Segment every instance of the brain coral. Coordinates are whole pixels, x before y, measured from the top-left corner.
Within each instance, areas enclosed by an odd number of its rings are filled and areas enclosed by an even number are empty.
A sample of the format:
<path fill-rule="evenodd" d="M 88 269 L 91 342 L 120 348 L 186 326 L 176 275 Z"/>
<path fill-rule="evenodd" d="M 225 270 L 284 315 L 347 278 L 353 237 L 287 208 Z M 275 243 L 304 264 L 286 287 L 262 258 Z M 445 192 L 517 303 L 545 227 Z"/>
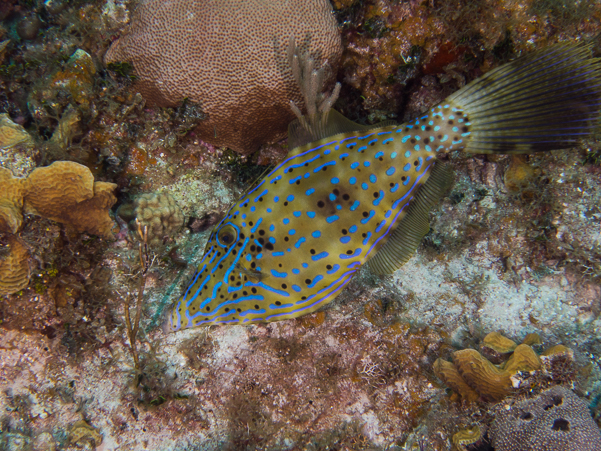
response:
<path fill-rule="evenodd" d="M 144 0 L 135 12 L 129 30 L 112 45 L 105 57 L 105 63 L 130 62 L 135 69 L 136 87 L 151 104 L 162 106 L 177 106 L 185 97 L 200 104 L 208 118 L 200 123 L 196 131 L 202 139 L 216 146 L 226 146 L 243 154 L 252 153 L 262 144 L 284 138 L 288 123 L 294 118 L 289 106 L 290 99 L 299 104 L 302 100 L 299 89 L 293 79 L 286 55 L 289 36 L 294 36 L 303 51 L 309 51 L 319 64 L 326 61 L 335 69 L 341 56 L 342 46 L 336 23 L 328 0 L 295 0 L 279 1 L 249 0 Z"/>
<path fill-rule="evenodd" d="M 560 386 L 555 386 L 543 392 L 536 398 L 524 400 L 515 404 L 508 409 L 503 408 L 496 416 L 489 433 L 494 449 L 500 451 L 601 451 L 601 433 L 594 421 L 586 404 L 570 390 Z"/>

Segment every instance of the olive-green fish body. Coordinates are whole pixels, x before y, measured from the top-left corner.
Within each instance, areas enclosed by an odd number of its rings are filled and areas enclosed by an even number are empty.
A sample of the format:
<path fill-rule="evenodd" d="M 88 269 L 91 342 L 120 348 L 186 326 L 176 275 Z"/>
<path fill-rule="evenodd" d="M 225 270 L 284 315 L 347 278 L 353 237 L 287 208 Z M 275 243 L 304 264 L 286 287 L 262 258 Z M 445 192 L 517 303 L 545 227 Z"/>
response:
<path fill-rule="evenodd" d="M 293 149 L 288 157 L 232 206 L 210 235 L 203 258 L 188 287 L 171 312 L 167 326 L 170 331 L 206 324 L 228 324 L 266 322 L 297 317 L 312 312 L 333 300 L 363 264 L 369 261 L 371 268 L 379 273 L 393 272 L 409 258 L 428 229 L 428 211 L 449 186 L 449 174 L 436 156 L 457 148 L 473 152 L 506 152 L 543 150 L 573 145 L 578 133 L 589 133 L 598 113 L 600 68 L 595 60 L 582 61 L 582 49 L 558 46 L 573 59 L 564 70 L 585 79 L 588 66 L 594 66 L 597 87 L 580 80 L 580 88 L 586 88 L 591 101 L 571 108 L 573 119 L 557 118 L 557 108 L 574 95 L 559 80 L 555 100 L 547 102 L 545 92 L 532 99 L 533 86 L 526 84 L 514 90 L 515 81 L 505 65 L 471 84 L 411 123 L 337 134 Z M 549 61 L 541 63 L 534 58 L 509 67 L 525 73 L 525 79 L 540 71 L 540 64 L 551 64 L 555 57 L 542 54 Z M 545 89 L 552 92 L 555 88 L 546 84 Z"/>

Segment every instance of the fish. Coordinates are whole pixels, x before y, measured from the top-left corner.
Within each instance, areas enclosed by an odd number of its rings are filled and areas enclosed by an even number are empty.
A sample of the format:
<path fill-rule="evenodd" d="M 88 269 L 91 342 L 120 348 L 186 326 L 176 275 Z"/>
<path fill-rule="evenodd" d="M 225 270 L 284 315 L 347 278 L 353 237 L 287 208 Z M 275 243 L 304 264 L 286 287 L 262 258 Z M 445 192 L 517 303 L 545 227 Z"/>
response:
<path fill-rule="evenodd" d="M 452 151 L 461 151 L 473 154 L 504 154 L 527 153 L 573 148 L 582 139 L 590 136 L 599 123 L 601 103 L 601 61 L 592 57 L 589 45 L 559 44 L 520 57 L 487 73 L 468 84 L 417 118 L 405 124 L 384 123 L 373 126 L 359 125 L 332 109 L 340 84 L 329 97 L 321 93 L 324 73 L 314 69 L 312 61 L 294 48 L 292 40 L 288 56 L 295 77 L 305 98 L 307 113 L 303 116 L 296 105 L 291 105 L 298 118 L 289 127 L 289 153 L 284 160 L 257 182 L 235 202 L 212 231 L 197 269 L 180 297 L 167 312 L 163 331 L 170 332 L 204 325 L 257 323 L 291 319 L 316 311 L 331 302 L 365 264 L 376 274 L 391 274 L 411 258 L 429 228 L 429 212 L 447 192 L 453 180 L 452 170 L 439 157 Z"/>

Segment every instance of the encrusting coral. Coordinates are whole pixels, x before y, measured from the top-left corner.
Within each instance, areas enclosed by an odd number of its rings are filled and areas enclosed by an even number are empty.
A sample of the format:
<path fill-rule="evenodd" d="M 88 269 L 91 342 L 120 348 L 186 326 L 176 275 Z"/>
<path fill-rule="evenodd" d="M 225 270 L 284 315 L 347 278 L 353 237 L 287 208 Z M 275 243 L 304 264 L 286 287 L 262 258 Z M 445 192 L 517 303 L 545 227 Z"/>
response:
<path fill-rule="evenodd" d="M 560 386 L 554 386 L 534 398 L 518 402 L 510 406 L 503 406 L 496 415 L 489 433 L 495 451 L 601 451 L 601 432 L 595 423 L 585 402 L 567 388 Z"/>
<path fill-rule="evenodd" d="M 217 146 L 227 146 L 241 154 L 250 154 L 264 143 L 275 142 L 285 137 L 288 125 L 294 118 L 289 106 L 290 99 L 298 104 L 303 100 L 286 61 L 286 53 L 289 37 L 294 36 L 304 51 L 309 51 L 319 64 L 327 61 L 333 69 L 328 78 L 334 77 L 342 51 L 341 40 L 328 0 L 292 0 L 285 2 L 265 2 L 261 0 L 210 0 L 202 1 L 182 0 L 167 2 L 160 0 L 144 0 L 137 9 L 128 32 L 112 45 L 105 57 L 106 64 L 128 62 L 133 65 L 136 77 L 135 87 L 152 104 L 160 106 L 176 106 L 186 99 L 199 104 L 208 118 L 200 123 L 196 130 L 203 140 Z M 229 26 L 234 20 L 236 27 Z"/>

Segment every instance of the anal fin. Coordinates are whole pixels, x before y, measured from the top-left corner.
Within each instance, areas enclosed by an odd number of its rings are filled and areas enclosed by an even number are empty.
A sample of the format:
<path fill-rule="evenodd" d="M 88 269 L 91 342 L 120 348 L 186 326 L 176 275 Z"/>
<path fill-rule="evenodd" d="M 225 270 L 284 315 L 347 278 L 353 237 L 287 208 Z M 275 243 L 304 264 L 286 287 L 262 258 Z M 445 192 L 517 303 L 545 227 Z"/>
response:
<path fill-rule="evenodd" d="M 405 215 L 400 221 L 385 243 L 367 264 L 372 272 L 379 275 L 390 274 L 397 270 L 412 257 L 423 238 L 429 232 L 429 212 L 448 191 L 453 181 L 453 171 L 451 167 L 438 162 L 434 167 L 427 181 L 419 190 L 411 202 Z"/>

